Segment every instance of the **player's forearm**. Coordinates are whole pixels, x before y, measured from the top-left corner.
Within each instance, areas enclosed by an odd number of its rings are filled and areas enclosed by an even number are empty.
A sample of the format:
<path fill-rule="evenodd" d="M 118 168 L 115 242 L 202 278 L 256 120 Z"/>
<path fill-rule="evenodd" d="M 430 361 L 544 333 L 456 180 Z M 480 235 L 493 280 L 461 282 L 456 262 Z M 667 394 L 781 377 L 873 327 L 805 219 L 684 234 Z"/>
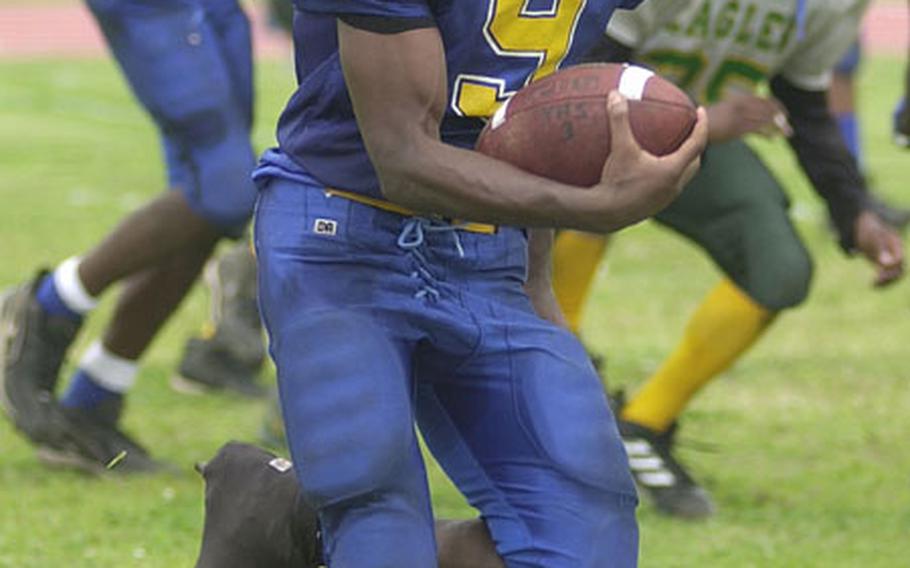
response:
<path fill-rule="evenodd" d="M 436 28 L 425 28 L 389 35 L 370 32 L 341 22 L 338 29 L 341 60 L 359 128 L 387 199 L 416 210 L 476 221 L 525 226 L 565 226 L 591 229 L 597 224 L 612 226 L 611 220 L 589 213 L 597 208 L 586 206 L 584 190 L 546 180 L 480 154 L 442 143 L 439 131 L 448 103 L 444 50 L 441 38 Z"/>
<path fill-rule="evenodd" d="M 415 210 L 473 221 L 529 227 L 566 227 L 584 230 L 616 230 L 642 219 L 628 204 L 617 203 L 615 208 L 604 208 L 602 204 L 589 203 L 590 193 L 588 189 L 562 184 L 533 175 L 473 151 L 461 149 L 436 141 L 426 141 L 400 155 L 373 156 L 385 195 L 388 199 Z"/>
<path fill-rule="evenodd" d="M 832 219 L 838 230 L 842 247 L 846 250 L 854 249 L 854 232 L 858 215 L 868 207 L 868 192 L 857 163 L 847 147 L 834 119 L 827 107 L 827 99 L 824 92 L 812 92 L 799 89 L 779 76 L 772 81 L 772 91 L 787 109 L 794 134 L 788 140 L 797 157 L 802 168 L 810 179 L 815 190 L 825 199 Z"/>
<path fill-rule="evenodd" d="M 430 27 L 389 34 L 377 33 L 340 22 L 338 26 L 339 53 L 358 126 L 386 198 L 415 210 L 476 221 L 523 226 L 575 228 L 595 232 L 613 231 L 655 214 L 677 195 L 683 180 L 697 165 L 696 157 L 704 143 L 702 120 L 677 153 L 657 159 L 625 144 L 620 158 L 616 158 L 616 141 L 604 177 L 594 190 L 566 185 L 535 176 L 481 154 L 441 142 L 439 130 L 449 103 L 443 41 L 437 29 Z M 610 119 L 628 131 L 628 106 L 621 97 L 614 98 Z"/>

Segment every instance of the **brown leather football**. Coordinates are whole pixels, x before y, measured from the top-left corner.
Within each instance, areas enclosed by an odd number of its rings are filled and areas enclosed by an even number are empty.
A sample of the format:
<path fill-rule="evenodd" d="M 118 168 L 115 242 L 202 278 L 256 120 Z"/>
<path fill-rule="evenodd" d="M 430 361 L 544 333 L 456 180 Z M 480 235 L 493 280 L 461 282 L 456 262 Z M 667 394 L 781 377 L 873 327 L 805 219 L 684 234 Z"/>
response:
<path fill-rule="evenodd" d="M 632 132 L 642 148 L 655 155 L 665 155 L 675 151 L 690 134 L 696 121 L 696 108 L 687 94 L 665 79 L 644 68 L 625 64 L 588 64 L 567 68 L 523 88 L 502 105 L 490 120 L 480 135 L 476 149 L 482 153 L 505 161 L 534 174 L 572 185 L 588 187 L 598 183 L 611 146 L 610 127 L 607 111 L 607 96 L 613 90 L 617 90 L 629 99 L 629 119 Z"/>

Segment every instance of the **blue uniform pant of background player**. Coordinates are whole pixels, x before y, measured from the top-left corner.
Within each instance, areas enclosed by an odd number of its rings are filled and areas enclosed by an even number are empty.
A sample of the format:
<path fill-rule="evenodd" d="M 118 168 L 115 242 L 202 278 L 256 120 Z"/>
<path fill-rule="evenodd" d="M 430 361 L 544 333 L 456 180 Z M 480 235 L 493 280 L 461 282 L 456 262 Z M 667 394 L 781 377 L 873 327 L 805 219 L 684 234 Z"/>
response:
<path fill-rule="evenodd" d="M 436 566 L 431 510 L 424 468 L 413 426 L 416 419 L 431 451 L 472 505 L 479 509 L 506 564 L 511 567 L 635 567 L 637 560 L 636 496 L 623 448 L 599 381 L 580 343 L 568 332 L 538 318 L 523 290 L 527 255 L 525 235 L 518 229 L 502 228 L 492 235 L 453 230 L 451 225 L 398 215 L 325 193 L 314 180 L 304 177 L 297 180 L 264 179 L 257 208 L 255 240 L 260 269 L 260 303 L 276 365 L 289 444 L 304 493 L 319 509 L 330 566 L 409 568 Z"/>
<path fill-rule="evenodd" d="M 834 69 L 836 73 L 844 75 L 854 75 L 858 69 L 862 58 L 862 49 L 860 41 L 858 40 L 852 44 L 848 50 L 836 65 Z"/>
<path fill-rule="evenodd" d="M 862 166 L 864 161 L 863 159 L 859 125 L 855 109 L 854 111 L 835 114 L 838 126 L 851 153 Z M 856 40 L 834 68 L 835 73 L 842 76 L 854 78 L 860 66 L 862 55 L 861 42 Z"/>
<path fill-rule="evenodd" d="M 86 0 L 135 95 L 152 116 L 161 134 L 171 187 L 182 191 L 192 209 L 227 235 L 234 236 L 241 234 L 251 214 L 256 192 L 249 177 L 255 161 L 250 141 L 253 99 L 251 42 L 249 22 L 236 0 Z"/>

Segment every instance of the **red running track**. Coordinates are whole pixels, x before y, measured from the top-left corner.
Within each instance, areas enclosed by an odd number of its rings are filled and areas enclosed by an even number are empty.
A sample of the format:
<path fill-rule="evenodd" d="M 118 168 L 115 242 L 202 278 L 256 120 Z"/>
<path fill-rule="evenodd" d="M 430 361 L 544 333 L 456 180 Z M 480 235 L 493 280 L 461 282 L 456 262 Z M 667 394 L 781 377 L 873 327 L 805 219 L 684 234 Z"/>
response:
<path fill-rule="evenodd" d="M 0 59 L 18 59 L 58 57 L 73 58 L 99 57 L 105 53 L 104 43 L 86 9 L 80 5 L 29 6 L 23 5 L 0 5 Z M 870 53 L 899 55 L 907 53 L 908 9 L 904 2 L 875 2 L 867 16 L 864 28 L 865 46 Z M 270 28 L 262 12 L 256 9 L 252 14 L 255 49 L 258 57 L 288 57 L 288 42 L 280 31 Z"/>
<path fill-rule="evenodd" d="M 106 46 L 94 21 L 86 8 L 80 4 L 74 5 L 50 5 L 44 6 L 10 5 L 0 5 L 0 59 L 69 58 L 93 58 L 106 54 Z M 255 49 L 257 57 L 289 57 L 289 43 L 281 31 L 273 29 L 267 22 L 265 14 L 259 10 L 248 10 L 253 23 Z"/>

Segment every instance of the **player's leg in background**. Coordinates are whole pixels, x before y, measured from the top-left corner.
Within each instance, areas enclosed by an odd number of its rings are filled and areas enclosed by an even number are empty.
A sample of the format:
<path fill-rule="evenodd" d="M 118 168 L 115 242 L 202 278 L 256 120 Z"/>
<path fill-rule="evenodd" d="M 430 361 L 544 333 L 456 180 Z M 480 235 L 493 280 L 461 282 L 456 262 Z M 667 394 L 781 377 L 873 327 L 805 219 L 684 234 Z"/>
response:
<path fill-rule="evenodd" d="M 586 306 L 597 274 L 601 266 L 610 243 L 610 236 L 570 230 L 561 230 L 556 233 L 552 254 L 552 284 L 556 300 L 566 318 L 569 328 L 577 337 L 582 338 L 581 328 Z M 588 348 L 588 356 L 606 387 L 606 361 L 603 355 L 595 350 Z"/>
<path fill-rule="evenodd" d="M 205 270 L 205 281 L 209 288 L 211 297 L 211 317 L 198 337 L 191 338 L 187 343 L 172 385 L 181 392 L 197 393 L 212 389 L 224 389 L 246 396 L 257 397 L 265 394 L 265 390 L 256 380 L 265 358 L 264 337 L 258 312 L 256 282 L 256 263 L 251 246 L 245 237 L 226 252 L 211 260 Z M 203 5 L 224 60 L 230 62 L 227 68 L 234 93 L 251 126 L 253 120 L 253 64 L 250 43 L 250 28 L 235 0 L 206 1 Z"/>
<path fill-rule="evenodd" d="M 860 66 L 861 58 L 861 46 L 858 40 L 844 56 L 835 68 L 831 86 L 829 90 L 829 107 L 836 119 L 841 132 L 851 152 L 863 169 L 864 165 L 861 136 L 856 109 L 856 76 Z"/>
<path fill-rule="evenodd" d="M 571 331 L 579 337 L 585 308 L 594 281 L 609 244 L 609 236 L 569 230 L 562 230 L 557 233 L 553 249 L 553 287 L 556 298 L 565 316 Z"/>
<path fill-rule="evenodd" d="M 798 305 L 807 297 L 812 271 L 811 259 L 787 216 L 788 201 L 781 187 L 755 154 L 740 141 L 708 147 L 704 166 L 678 200 L 657 216 L 657 220 L 692 240 L 706 251 L 726 275 L 696 309 L 675 349 L 628 402 L 619 401 L 620 427 L 638 484 L 651 494 L 659 510 L 671 515 L 694 518 L 710 515 L 714 509 L 708 497 L 672 455 L 676 421 L 696 393 L 745 354 L 782 310 Z"/>
<path fill-rule="evenodd" d="M 210 318 L 203 326 L 198 336 L 190 338 L 187 342 L 176 374 L 172 377 L 171 384 L 178 392 L 197 394 L 213 390 L 224 390 L 250 397 L 262 397 L 267 391 L 257 380 L 265 359 L 264 335 L 258 309 L 256 263 L 249 241 L 244 238 L 208 262 L 203 275 L 210 297 Z"/>
<path fill-rule="evenodd" d="M 434 566 L 436 555 L 427 483 L 413 423 L 411 371 L 411 351 L 419 338 L 409 326 L 409 307 L 414 300 L 410 290 L 412 267 L 395 245 L 400 217 L 327 195 L 321 186 L 274 180 L 261 190 L 255 227 L 262 315 L 270 337 L 270 352 L 275 362 L 289 446 L 304 495 L 319 510 L 326 558 L 331 566 Z M 335 235 L 317 234 L 313 226 L 328 219 L 338 224 Z"/>
<path fill-rule="evenodd" d="M 124 446 L 131 451 L 122 471 L 152 466 L 143 449 L 113 427 L 122 409 L 123 394 L 136 370 L 135 361 L 187 291 L 215 243 L 222 235 L 239 236 L 250 214 L 255 193 L 248 176 L 255 161 L 249 141 L 249 111 L 233 91 L 232 79 L 217 40 L 197 2 L 162 6 L 152 3 L 92 0 L 88 3 L 134 92 L 160 128 L 167 150 L 171 181 L 174 189 L 130 216 L 80 261 L 70 261 L 37 286 L 36 302 L 48 315 L 78 320 L 91 308 L 95 298 L 114 282 L 126 279 L 126 285 L 115 312 L 114 321 L 103 341 L 89 350 L 61 403 L 69 415 L 83 426 L 86 440 L 75 440 L 76 447 L 57 448 L 64 453 L 103 463 Z"/>
<path fill-rule="evenodd" d="M 496 551 L 495 544 L 485 522 L 479 518 L 459 520 L 436 519 L 435 524 L 435 531 L 438 549 L 438 568 L 504 568 L 505 564 Z"/>

